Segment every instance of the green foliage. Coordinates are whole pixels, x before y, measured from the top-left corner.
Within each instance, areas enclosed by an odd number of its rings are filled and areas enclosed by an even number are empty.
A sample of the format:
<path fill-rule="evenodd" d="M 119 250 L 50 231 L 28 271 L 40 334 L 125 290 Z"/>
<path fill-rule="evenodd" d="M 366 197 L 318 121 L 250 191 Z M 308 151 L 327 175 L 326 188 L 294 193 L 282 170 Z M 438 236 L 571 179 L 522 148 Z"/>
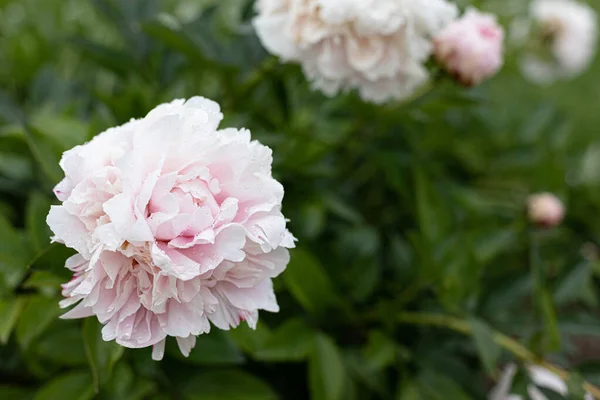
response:
<path fill-rule="evenodd" d="M 311 90 L 298 66 L 283 64 L 265 52 L 251 28 L 251 0 L 1 0 L 0 5 L 0 305 L 0 399 L 203 399 L 441 400 L 484 399 L 504 363 L 514 358 L 515 349 L 498 340 L 497 331 L 515 339 L 533 358 L 548 359 L 581 372 L 568 380 L 572 398 L 582 398 L 583 379 L 600 385 L 599 353 L 586 354 L 586 342 L 600 340 L 599 308 L 600 168 L 599 116 L 594 106 L 600 85 L 598 61 L 584 77 L 543 88 L 531 86 L 520 76 L 511 50 L 501 74 L 477 88 L 465 89 L 445 78 L 435 81 L 431 90 L 413 101 L 376 106 L 363 103 L 353 92 L 329 99 Z M 226 126 L 248 127 L 256 139 L 273 148 L 273 174 L 285 186 L 284 212 L 298 241 L 287 270 L 274 282 L 281 311 L 276 314 L 262 313 L 256 331 L 245 326 L 226 332 L 215 329 L 199 338 L 188 359 L 180 354 L 174 341 L 168 341 L 163 362 L 152 362 L 149 349 L 126 349 L 102 340 L 100 323 L 94 318 L 74 321 L 59 320 L 60 284 L 70 280 L 63 263 L 74 252 L 51 242 L 45 218 L 54 199 L 52 188 L 63 176 L 58 163 L 63 152 L 110 127 L 143 115 L 160 102 L 196 95 L 208 96 L 222 104 Z M 542 230 L 529 226 L 524 208 L 528 194 L 541 191 L 552 191 L 566 201 L 567 220 L 557 229 Z M 427 324 L 399 323 L 400 312 L 452 315 L 453 319 L 429 319 Z M 508 6 L 505 0 L 459 1 L 499 12 L 508 26 Z M 524 6 L 513 4 L 510 12 L 525 11 Z"/>

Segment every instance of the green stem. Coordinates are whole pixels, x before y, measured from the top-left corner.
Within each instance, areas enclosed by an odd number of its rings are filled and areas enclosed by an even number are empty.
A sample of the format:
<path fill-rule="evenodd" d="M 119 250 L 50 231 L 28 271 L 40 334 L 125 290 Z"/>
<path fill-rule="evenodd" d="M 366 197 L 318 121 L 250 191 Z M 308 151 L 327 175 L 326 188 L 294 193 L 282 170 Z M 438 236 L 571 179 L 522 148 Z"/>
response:
<path fill-rule="evenodd" d="M 446 328 L 468 335 L 472 334 L 472 329 L 469 323 L 464 320 L 446 315 L 421 313 L 402 312 L 397 315 L 396 320 L 399 322 L 413 325 L 434 326 Z M 551 363 L 539 358 L 539 357 L 517 341 L 499 332 L 493 331 L 493 338 L 494 342 L 521 360 L 530 363 L 539 365 L 549 370 L 559 376 L 564 380 L 568 380 L 569 376 L 569 372 Z M 588 382 L 584 382 L 584 389 L 596 398 L 600 399 L 600 389 Z"/>

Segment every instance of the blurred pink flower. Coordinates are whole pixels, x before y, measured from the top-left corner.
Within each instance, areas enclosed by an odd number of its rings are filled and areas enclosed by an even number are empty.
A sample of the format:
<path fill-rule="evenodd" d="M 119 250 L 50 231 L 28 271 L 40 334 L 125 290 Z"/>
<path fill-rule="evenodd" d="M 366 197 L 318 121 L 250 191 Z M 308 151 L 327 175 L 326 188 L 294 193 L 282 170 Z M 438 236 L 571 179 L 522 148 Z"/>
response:
<path fill-rule="evenodd" d="M 252 328 L 256 325 L 259 309 L 276 312 L 278 308 L 271 280 L 285 269 L 295 240 L 286 228 L 286 221 L 280 210 L 284 189 L 271 175 L 272 150 L 251 139 L 249 130 L 217 129 L 222 117 L 218 103 L 197 96 L 188 101 L 179 100 L 159 105 L 144 118 L 107 130 L 88 143 L 65 152 L 60 164 L 66 176 L 55 188 L 56 195 L 64 203 L 51 209 L 46 221 L 54 233 L 54 241 L 63 243 L 80 253 L 68 259 L 66 267 L 74 272 L 73 280 L 63 286 L 62 308 L 79 303 L 62 318 L 78 318 L 96 315 L 104 326 L 102 333 L 105 340 L 115 340 L 123 346 L 135 348 L 154 346 L 153 359 L 162 358 L 166 336 L 175 336 L 183 354 L 187 356 L 195 343 L 195 336 L 210 331 L 210 322 L 219 328 L 227 330 L 245 320 Z"/>
<path fill-rule="evenodd" d="M 477 11 L 472 8 L 467 11 L 463 17 L 451 23 L 434 37 L 434 54 L 438 62 L 461 83 L 468 86 L 477 85 L 487 78 L 496 74 L 503 64 L 503 52 L 504 30 L 496 21 L 495 16 Z"/>
<path fill-rule="evenodd" d="M 530 196 L 528 200 L 528 215 L 531 222 L 537 225 L 545 227 L 552 227 L 561 223 L 564 217 L 565 210 L 562 202 L 554 195 L 550 193 L 538 193 Z"/>

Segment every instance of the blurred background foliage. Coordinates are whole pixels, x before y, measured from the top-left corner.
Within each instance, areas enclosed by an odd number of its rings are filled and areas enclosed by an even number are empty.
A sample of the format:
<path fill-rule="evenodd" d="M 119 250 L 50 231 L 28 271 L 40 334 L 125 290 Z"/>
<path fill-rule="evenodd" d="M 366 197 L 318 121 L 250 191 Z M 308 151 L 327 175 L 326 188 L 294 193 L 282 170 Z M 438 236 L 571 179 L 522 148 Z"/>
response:
<path fill-rule="evenodd" d="M 600 59 L 582 78 L 541 88 L 527 84 L 518 72 L 514 51 L 509 48 L 503 73 L 481 87 L 466 90 L 443 78 L 431 90 L 404 104 L 377 106 L 362 103 L 353 93 L 329 100 L 310 90 L 298 66 L 283 65 L 265 53 L 251 28 L 252 3 L 240 0 L 0 0 L 0 399 L 15 399 L 278 399 L 484 399 L 502 365 L 514 357 L 495 342 L 495 330 L 512 337 L 536 354 L 577 372 L 592 383 L 600 384 L 600 334 L 597 247 L 600 236 L 600 115 L 595 104 L 600 87 Z M 112 126 L 144 115 L 158 103 L 196 94 L 220 102 L 226 118 L 222 126 L 250 127 L 254 137 L 274 149 L 274 174 L 286 187 L 284 211 L 299 242 L 287 271 L 275 281 L 281 313 L 263 313 L 256 332 L 244 326 L 230 332 L 215 330 L 201 337 L 188 360 L 180 355 L 171 341 L 164 362 L 151 362 L 150 349 L 130 350 L 102 341 L 97 320 L 59 321 L 60 284 L 71 278 L 62 264 L 71 251 L 50 243 L 45 217 L 54 198 L 51 189 L 62 177 L 58 162 L 63 151 Z M 559 228 L 541 232 L 529 227 L 524 210 L 527 195 L 539 191 L 554 191 L 568 207 L 566 222 Z M 409 323 L 405 311 L 448 314 L 466 323 L 471 335 Z M 526 0 L 459 1 L 497 12 L 505 25 L 528 8 Z"/>

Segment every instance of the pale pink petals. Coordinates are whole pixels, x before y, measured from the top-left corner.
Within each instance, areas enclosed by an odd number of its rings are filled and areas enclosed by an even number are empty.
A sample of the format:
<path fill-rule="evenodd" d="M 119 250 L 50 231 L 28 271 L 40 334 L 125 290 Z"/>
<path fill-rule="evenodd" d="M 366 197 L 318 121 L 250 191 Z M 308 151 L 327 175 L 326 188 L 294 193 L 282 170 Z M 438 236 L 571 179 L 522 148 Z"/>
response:
<path fill-rule="evenodd" d="M 472 8 L 466 12 L 464 16 L 450 24 L 436 36 L 434 41 L 435 47 L 434 53 L 438 62 L 461 83 L 468 86 L 476 85 L 497 73 L 503 63 L 503 52 L 504 30 L 496 21 L 495 16 L 480 12 Z"/>
<path fill-rule="evenodd" d="M 79 254 L 67 260 L 66 267 L 74 272 L 72 280 L 64 285 L 62 307 L 77 305 L 61 318 L 80 318 L 95 315 L 103 325 L 102 338 L 133 348 L 153 346 L 152 359 L 160 359 L 164 356 L 165 337 L 174 335 L 183 354 L 187 357 L 195 344 L 196 336 L 210 331 L 210 321 L 222 330 L 235 327 L 244 319 L 252 328 L 256 325 L 259 309 L 276 312 L 278 308 L 270 280 L 285 270 L 295 240 L 286 228 L 286 221 L 280 210 L 284 187 L 271 177 L 272 150 L 250 139 L 250 131 L 233 129 L 216 130 L 223 116 L 217 103 L 198 97 L 188 101 L 180 100 L 158 106 L 144 118 L 104 132 L 88 143 L 65 152 L 61 164 L 67 177 L 54 189 L 63 206 L 53 206 L 47 219 L 55 240 L 75 249 Z"/>

